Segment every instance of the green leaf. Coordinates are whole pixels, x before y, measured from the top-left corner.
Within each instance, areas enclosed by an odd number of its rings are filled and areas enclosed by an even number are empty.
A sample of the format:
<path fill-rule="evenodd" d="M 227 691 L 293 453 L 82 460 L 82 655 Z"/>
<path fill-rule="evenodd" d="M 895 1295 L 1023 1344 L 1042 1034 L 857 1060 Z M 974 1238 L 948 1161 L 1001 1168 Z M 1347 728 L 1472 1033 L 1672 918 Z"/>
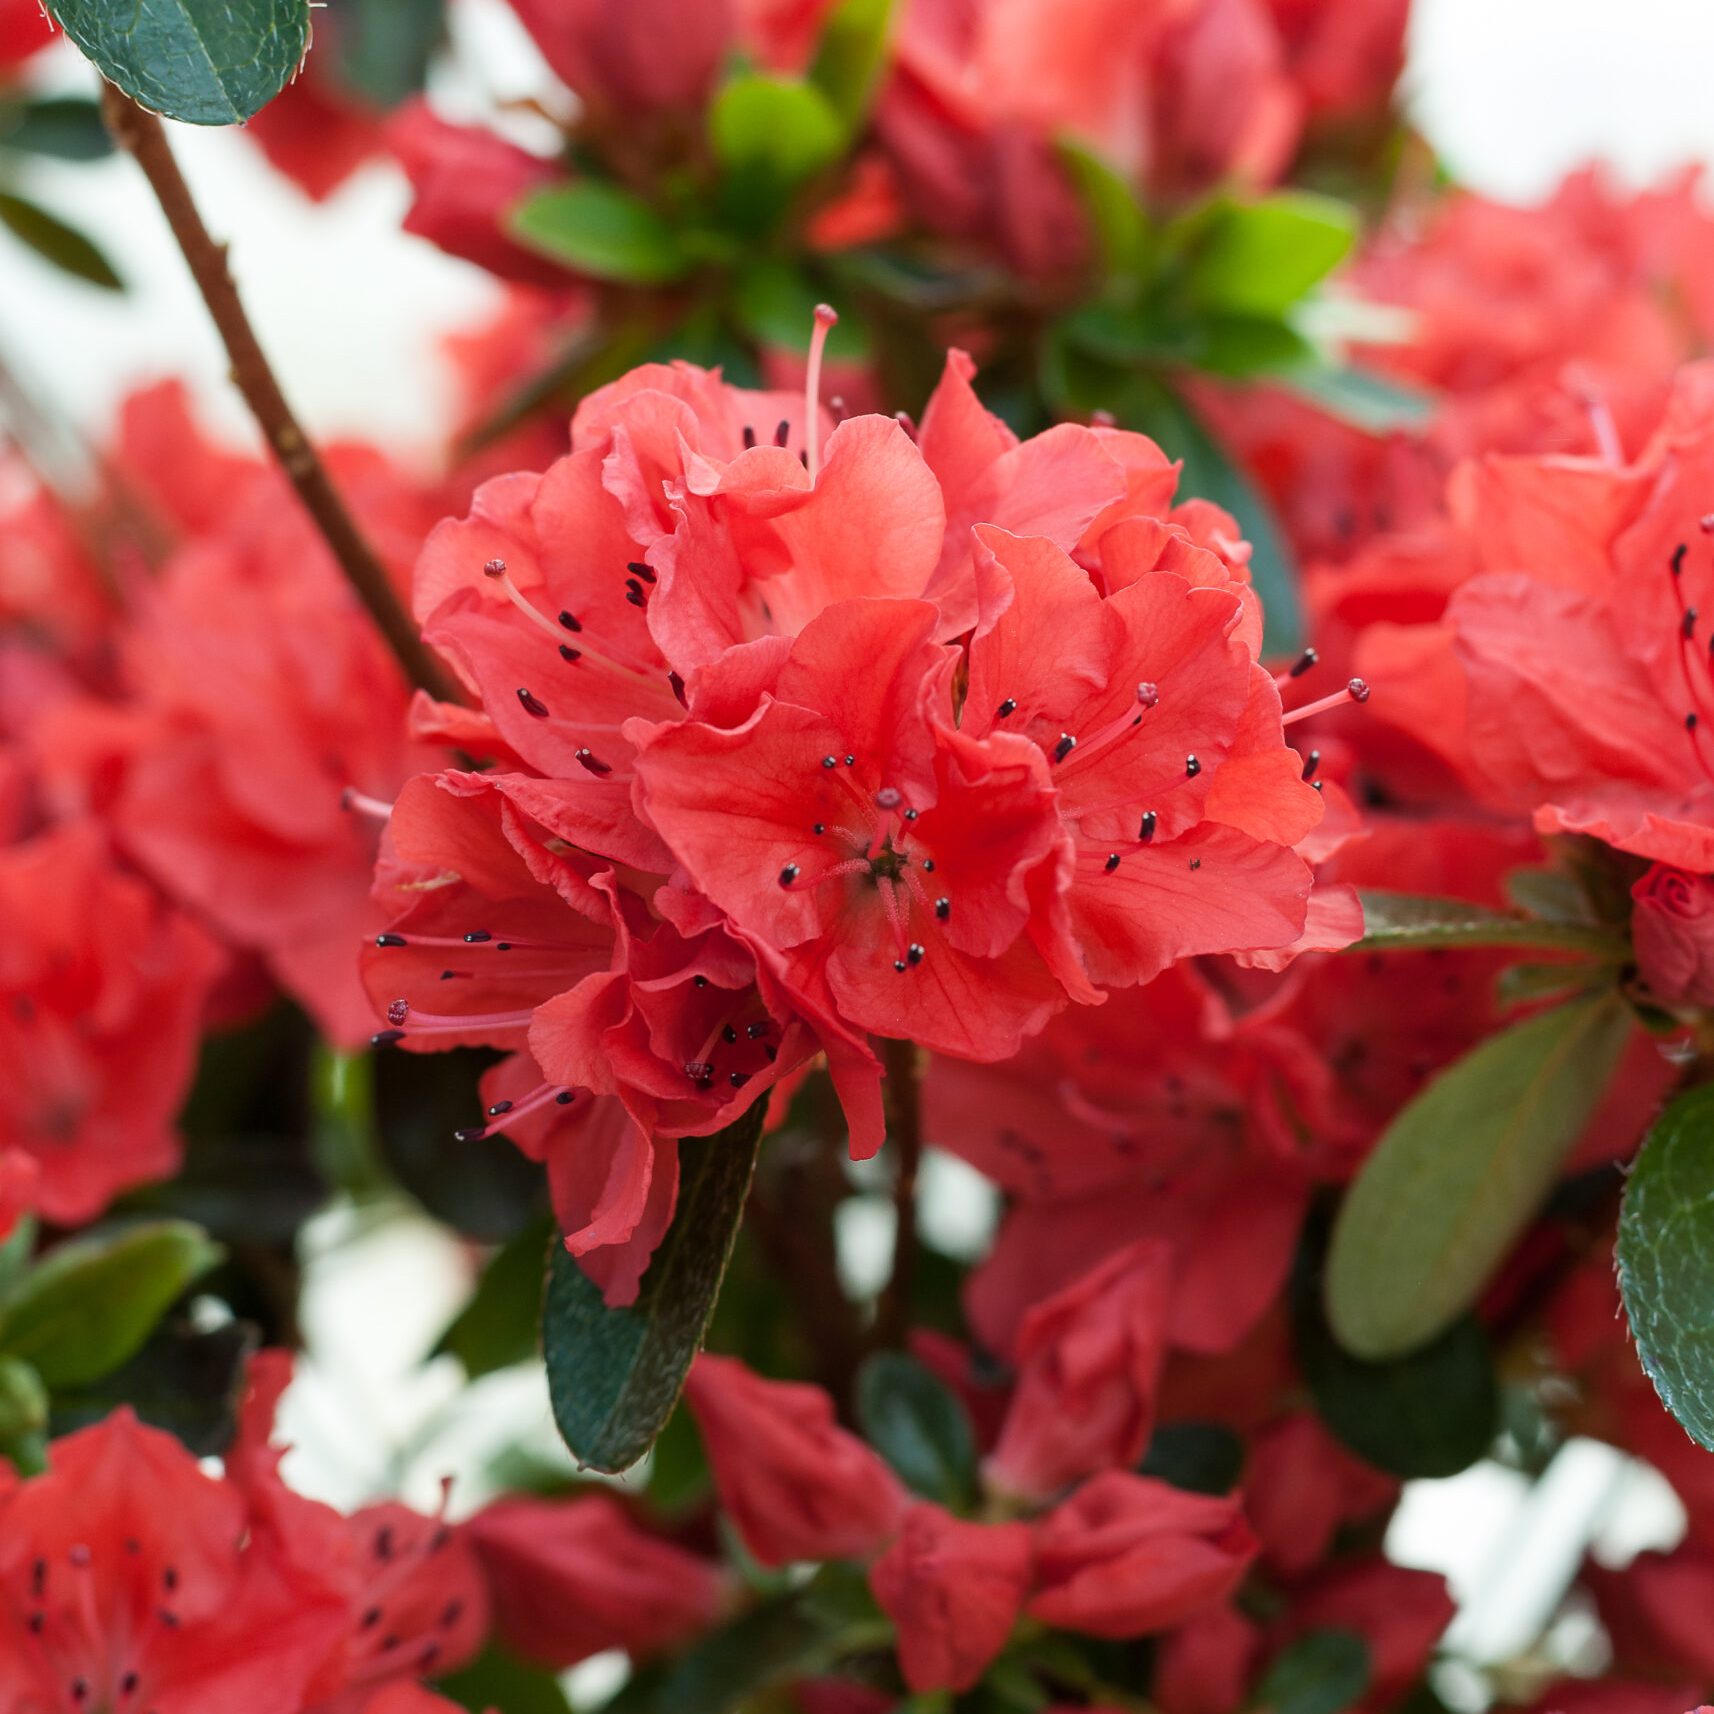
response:
<path fill-rule="evenodd" d="M 1190 260 L 1184 288 L 1191 299 L 1204 307 L 1257 316 L 1282 316 L 1342 261 L 1352 247 L 1357 231 L 1356 213 L 1345 204 L 1307 192 L 1286 192 L 1255 203 L 1226 202 L 1212 210 Z"/>
<path fill-rule="evenodd" d="M 1312 1285 L 1299 1292 L 1293 1313 L 1296 1354 L 1320 1418 L 1337 1439 L 1372 1465 L 1405 1479 L 1447 1477 L 1467 1468 L 1487 1453 L 1498 1433 L 1500 1400 L 1492 1357 L 1483 1331 L 1473 1317 L 1465 1316 L 1428 1345 L 1403 1357 L 1373 1363 L 1349 1355 L 1339 1347 L 1321 1314 Z"/>
<path fill-rule="evenodd" d="M 424 87 L 432 56 L 444 37 L 446 0 L 341 0 L 333 43 L 345 84 L 383 108 L 393 108 Z"/>
<path fill-rule="evenodd" d="M 1231 461 L 1191 409 L 1178 395 L 1160 384 L 1134 389 L 1120 420 L 1154 438 L 1169 457 L 1183 460 L 1180 495 L 1210 500 L 1233 514 L 1252 549 L 1251 576 L 1264 608 L 1266 628 L 1265 647 L 1270 654 L 1294 654 L 1302 647 L 1302 622 L 1296 562 L 1265 498 Z"/>
<path fill-rule="evenodd" d="M 433 1353 L 456 1356 L 471 1380 L 511 1365 L 531 1360 L 537 1354 L 545 1256 L 555 1237 L 555 1224 L 549 1217 L 533 1222 L 501 1248 L 488 1262 L 469 1301 L 439 1339 Z"/>
<path fill-rule="evenodd" d="M 1110 275 L 1134 275 L 1141 271 L 1147 254 L 1149 238 L 1147 218 L 1130 183 L 1102 157 L 1070 137 L 1059 140 L 1058 152 L 1071 178 L 1090 223 L 1105 272 Z"/>
<path fill-rule="evenodd" d="M 1228 1495 L 1237 1485 L 1244 1461 L 1244 1443 L 1234 1431 L 1219 1422 L 1194 1420 L 1160 1424 L 1154 1431 L 1137 1472 L 1188 1491 L 1214 1495 Z"/>
<path fill-rule="evenodd" d="M 1351 950 L 1362 951 L 1513 946 L 1558 950 L 1600 957 L 1622 958 L 1628 949 L 1617 933 L 1589 925 L 1518 917 L 1459 900 L 1367 889 L 1360 894 L 1365 914 L 1365 937 Z"/>
<path fill-rule="evenodd" d="M 1617 1248 L 1619 1286 L 1639 1356 L 1665 1407 L 1700 1445 L 1714 1451 L 1714 1247 L 1714 1085 L 1704 1085 L 1677 1097 L 1655 1123 L 1626 1183 Z"/>
<path fill-rule="evenodd" d="M 56 1389 L 52 1401 L 52 1432 L 57 1436 L 103 1420 L 121 1406 L 130 1406 L 142 1421 L 172 1433 L 196 1456 L 219 1456 L 228 1449 L 236 1432 L 238 1411 L 245 1390 L 249 1362 L 259 1343 L 255 1327 L 235 1320 L 209 1330 L 199 1330 L 187 1319 L 173 1319 L 158 1329 L 132 1358 L 91 1384 Z"/>
<path fill-rule="evenodd" d="M 523 245 L 590 277 L 636 284 L 659 284 L 679 278 L 690 265 L 671 226 L 643 201 L 615 185 L 585 178 L 544 189 L 525 199 L 508 217 L 509 230 Z"/>
<path fill-rule="evenodd" d="M 1331 1327 L 1347 1351 L 1371 1360 L 1395 1356 L 1429 1343 L 1475 1303 L 1512 1244 L 1536 1214 L 1566 1154 L 1595 1108 L 1632 1027 L 1629 1013 L 1615 994 L 1578 999 L 1488 1038 L 1419 1093 L 1396 1117 L 1345 1196 L 1334 1229 L 1325 1288 Z"/>
<path fill-rule="evenodd" d="M 758 345 L 793 351 L 806 351 L 813 330 L 815 308 L 825 297 L 804 273 L 786 262 L 763 261 L 746 268 L 735 282 L 730 313 L 740 329 Z M 845 313 L 830 331 L 826 348 L 829 358 L 861 361 L 869 355 L 870 344 L 861 321 Z"/>
<path fill-rule="evenodd" d="M 1273 1661 L 1257 1689 L 1254 1706 L 1262 1714 L 1340 1714 L 1359 1703 L 1368 1690 L 1372 1671 L 1369 1645 L 1361 1635 L 1341 1628 L 1313 1629 L 1295 1641 Z"/>
<path fill-rule="evenodd" d="M 627 1468 L 648 1451 L 670 1415 L 712 1315 L 740 1221 L 757 1154 L 765 1103 L 757 1103 L 727 1129 L 706 1139 L 687 1139 L 680 1145 L 681 1177 L 676 1214 L 644 1277 L 634 1305 L 609 1309 L 599 1291 L 560 1244 L 552 1247 L 542 1319 L 542 1342 L 552 1407 L 562 1437 L 580 1463 L 609 1474 Z"/>
<path fill-rule="evenodd" d="M 807 76 L 837 116 L 847 135 L 855 134 L 866 114 L 879 82 L 894 12 L 894 0 L 839 0 L 828 15 Z"/>
<path fill-rule="evenodd" d="M 801 1592 L 767 1602 L 703 1638 L 675 1660 L 641 1669 L 603 1710 L 603 1714 L 723 1714 L 758 1705 L 753 1700 L 768 1689 L 796 1679 L 820 1675 L 846 1655 L 888 1645 L 893 1632 L 870 1596 L 860 1568 L 830 1563 Z"/>
<path fill-rule="evenodd" d="M 716 95 L 709 114 L 710 142 L 722 170 L 721 205 L 727 219 L 742 230 L 761 231 L 773 220 L 798 186 L 836 160 L 846 144 L 846 129 L 828 99 L 810 83 L 743 72 L 727 82 Z"/>
<path fill-rule="evenodd" d="M 972 1503 L 976 1489 L 976 1452 L 973 1431 L 963 1402 L 921 1362 L 903 1352 L 880 1351 L 867 1358 L 857 1376 L 856 1409 L 863 1433 L 912 1490 L 954 1511 Z"/>
<path fill-rule="evenodd" d="M 124 282 L 104 253 L 91 239 L 49 211 L 15 193 L 0 191 L 0 223 L 31 250 L 61 271 L 107 290 L 124 290 Z"/>
<path fill-rule="evenodd" d="M 50 1252 L 14 1288 L 0 1307 L 0 1351 L 32 1363 L 51 1390 L 87 1384 L 110 1373 L 141 1347 L 167 1310 L 195 1280 L 221 1260 L 222 1252 L 201 1229 L 183 1221 L 160 1221 L 70 1240 Z"/>
<path fill-rule="evenodd" d="M 1197 369 L 1229 378 L 1243 379 L 1262 374 L 1309 370 L 1316 362 L 1315 348 L 1287 322 L 1277 318 L 1223 313 L 1209 316 L 1199 329 L 1192 360 Z"/>
<path fill-rule="evenodd" d="M 49 1421 L 49 1400 L 45 1386 L 34 1367 L 20 1359 L 0 1354 L 0 1457 L 8 1456 L 10 1448 L 22 1442 L 37 1442 L 46 1434 Z"/>
<path fill-rule="evenodd" d="M 114 145 L 101 116 L 99 103 L 86 97 L 69 96 L 0 103 L 0 147 L 68 161 L 89 162 L 111 155 Z"/>
<path fill-rule="evenodd" d="M 1341 366 L 1311 368 L 1286 380 L 1285 385 L 1292 391 L 1335 418 L 1368 433 L 1413 432 L 1424 428 L 1434 415 L 1439 403 L 1433 394 L 1367 371 Z"/>
<path fill-rule="evenodd" d="M 278 94 L 303 60 L 310 37 L 310 0 L 130 0 L 47 0 L 47 9 L 105 77 L 146 108 L 173 119 L 206 126 L 244 122 Z"/>
<path fill-rule="evenodd" d="M 476 1714 L 498 1709 L 508 1714 L 571 1714 L 571 1705 L 552 1672 L 522 1663 L 496 1643 L 491 1643 L 475 1661 L 440 1680 L 436 1687 L 442 1695 Z"/>

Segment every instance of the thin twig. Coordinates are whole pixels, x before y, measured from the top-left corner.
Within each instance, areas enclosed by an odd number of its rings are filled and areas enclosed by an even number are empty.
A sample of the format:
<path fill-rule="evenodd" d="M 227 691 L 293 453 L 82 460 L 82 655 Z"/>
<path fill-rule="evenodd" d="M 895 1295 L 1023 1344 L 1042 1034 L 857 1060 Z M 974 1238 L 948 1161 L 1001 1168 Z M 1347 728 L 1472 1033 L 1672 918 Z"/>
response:
<path fill-rule="evenodd" d="M 225 246 L 210 235 L 171 149 L 162 122 L 111 85 L 103 85 L 102 116 L 117 143 L 134 157 L 152 188 L 228 353 L 232 378 L 283 471 L 409 680 L 441 700 L 458 700 L 458 693 L 436 659 L 423 643 L 384 566 L 357 525 L 304 432 L 268 362 L 232 278 Z"/>
<path fill-rule="evenodd" d="M 894 1193 L 896 1232 L 891 1276 L 881 1296 L 876 1326 L 876 1343 L 883 1348 L 901 1348 L 909 1329 L 917 1249 L 916 1193 L 922 1146 L 919 1060 L 914 1042 L 887 1039 L 882 1045 L 887 1138 L 897 1154 Z"/>

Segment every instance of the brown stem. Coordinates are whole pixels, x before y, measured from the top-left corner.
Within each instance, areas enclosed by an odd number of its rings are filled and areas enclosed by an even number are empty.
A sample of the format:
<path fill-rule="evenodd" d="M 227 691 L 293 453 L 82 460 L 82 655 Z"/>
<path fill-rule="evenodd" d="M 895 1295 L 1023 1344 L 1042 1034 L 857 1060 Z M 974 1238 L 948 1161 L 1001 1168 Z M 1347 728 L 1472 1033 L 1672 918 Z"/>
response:
<path fill-rule="evenodd" d="M 268 446 L 409 680 L 440 700 L 458 700 L 458 692 L 420 636 L 395 591 L 387 571 L 363 535 L 302 428 L 268 362 L 232 279 L 226 246 L 211 237 L 177 162 L 161 121 L 111 85 L 103 85 L 102 116 L 117 143 L 134 157 L 152 188 L 228 353 L 233 381 L 263 433 Z"/>
<path fill-rule="evenodd" d="M 915 1043 L 887 1039 L 882 1046 L 887 1137 L 897 1154 L 894 1194 L 896 1233 L 892 1272 L 881 1298 L 876 1326 L 876 1343 L 883 1348 L 901 1348 L 908 1334 L 917 1249 L 916 1193 L 922 1146 L 919 1058 Z"/>

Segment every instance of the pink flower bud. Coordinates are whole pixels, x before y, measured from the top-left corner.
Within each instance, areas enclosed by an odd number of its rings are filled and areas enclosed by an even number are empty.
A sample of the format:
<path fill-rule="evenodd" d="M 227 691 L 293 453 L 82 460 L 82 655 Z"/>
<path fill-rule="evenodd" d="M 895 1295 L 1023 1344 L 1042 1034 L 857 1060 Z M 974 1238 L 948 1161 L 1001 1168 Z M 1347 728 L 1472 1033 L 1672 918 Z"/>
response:
<path fill-rule="evenodd" d="M 1642 977 L 1657 998 L 1668 1003 L 1714 1006 L 1714 880 L 1656 862 L 1634 886 L 1632 927 L 1635 956 Z"/>

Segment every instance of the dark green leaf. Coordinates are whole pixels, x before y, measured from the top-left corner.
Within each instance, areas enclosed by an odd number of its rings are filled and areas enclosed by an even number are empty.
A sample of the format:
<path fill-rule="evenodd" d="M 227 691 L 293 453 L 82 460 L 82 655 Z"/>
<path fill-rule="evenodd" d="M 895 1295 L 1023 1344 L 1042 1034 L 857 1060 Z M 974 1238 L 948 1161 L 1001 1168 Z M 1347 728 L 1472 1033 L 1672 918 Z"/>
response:
<path fill-rule="evenodd" d="M 1218 314 L 1209 317 L 1200 328 L 1191 361 L 1198 369 L 1228 378 L 1243 379 L 1262 374 L 1307 371 L 1316 363 L 1316 353 L 1308 341 L 1285 321 L 1271 317 Z"/>
<path fill-rule="evenodd" d="M 762 262 L 745 269 L 736 280 L 731 307 L 732 317 L 745 334 L 759 345 L 792 351 L 807 350 L 814 324 L 814 311 L 824 296 L 801 271 L 784 262 Z M 831 330 L 826 348 L 830 358 L 860 360 L 867 356 L 869 345 L 862 324 L 848 313 Z"/>
<path fill-rule="evenodd" d="M 469 1301 L 435 1346 L 435 1354 L 451 1354 L 461 1362 L 469 1380 L 533 1358 L 537 1354 L 545 1256 L 557 1237 L 553 1219 L 544 1217 L 528 1226 L 491 1257 Z"/>
<path fill-rule="evenodd" d="M 525 246 L 593 278 L 637 284 L 661 284 L 680 277 L 690 265 L 671 226 L 642 200 L 614 185 L 598 180 L 576 180 L 537 192 L 511 211 L 507 221 L 512 233 Z"/>
<path fill-rule="evenodd" d="M 1626 943 L 1613 932 L 1582 924 L 1554 922 L 1511 915 L 1459 900 L 1373 890 L 1362 892 L 1366 934 L 1353 950 L 1364 951 L 1462 947 L 1522 946 L 1573 952 L 1602 957 L 1623 957 Z"/>
<path fill-rule="evenodd" d="M 810 83 L 743 72 L 724 84 L 711 105 L 709 120 L 711 146 L 724 174 L 720 200 L 726 217 L 742 230 L 761 230 L 774 218 L 797 187 L 837 159 L 846 142 L 845 127 L 826 97 Z"/>
<path fill-rule="evenodd" d="M 764 1104 L 758 1103 L 729 1128 L 707 1139 L 687 1139 L 680 1145 L 681 1177 L 676 1214 L 643 1279 L 635 1304 L 609 1309 L 598 1289 L 559 1244 L 552 1248 L 542 1321 L 542 1341 L 552 1406 L 562 1436 L 578 1462 L 607 1473 L 626 1469 L 650 1448 L 671 1413 L 712 1315 L 742 1213 L 758 1149 Z"/>
<path fill-rule="evenodd" d="M 1228 458 L 1187 404 L 1164 385 L 1135 389 L 1120 420 L 1154 438 L 1170 458 L 1183 459 L 1180 495 L 1210 500 L 1233 514 L 1252 548 L 1251 575 L 1265 612 L 1267 651 L 1277 655 L 1293 654 L 1301 647 L 1302 623 L 1296 562 L 1266 500 L 1245 475 Z"/>
<path fill-rule="evenodd" d="M 120 1406 L 130 1406 L 143 1421 L 173 1434 L 196 1456 L 218 1456 L 227 1450 L 236 1431 L 238 1409 L 245 1390 L 249 1360 L 259 1344 L 254 1327 L 237 1320 L 203 1332 L 186 1321 L 174 1321 L 160 1328 L 130 1360 L 92 1384 L 55 1391 L 51 1407 L 55 1436 L 102 1420 Z"/>
<path fill-rule="evenodd" d="M 490 1644 L 475 1661 L 439 1681 L 436 1688 L 447 1698 L 476 1714 L 487 1714 L 491 1710 L 502 1710 L 504 1714 L 570 1714 L 571 1706 L 553 1673 L 520 1662 L 497 1644 Z"/>
<path fill-rule="evenodd" d="M 1254 1705 L 1260 1714 L 1338 1714 L 1357 1705 L 1367 1692 L 1372 1674 L 1369 1644 L 1358 1633 L 1337 1628 L 1310 1631 L 1290 1645 L 1273 1661 L 1258 1687 Z"/>
<path fill-rule="evenodd" d="M 1131 184 L 1104 159 L 1074 139 L 1061 139 L 1058 149 L 1082 203 L 1107 275 L 1132 275 L 1141 271 L 1148 248 L 1148 222 Z"/>
<path fill-rule="evenodd" d="M 1214 1421 L 1183 1421 L 1158 1425 L 1137 1472 L 1189 1491 L 1214 1495 L 1227 1495 L 1237 1486 L 1244 1459 L 1243 1440 L 1229 1427 Z"/>
<path fill-rule="evenodd" d="M 1487 1339 L 1473 1317 L 1464 1317 L 1428 1345 L 1404 1357 L 1371 1363 L 1342 1351 L 1326 1324 L 1312 1286 L 1300 1291 L 1293 1311 L 1296 1354 L 1319 1416 L 1336 1438 L 1372 1465 L 1405 1479 L 1446 1477 L 1458 1473 L 1488 1453 L 1499 1427 L 1499 1393 Z"/>
<path fill-rule="evenodd" d="M 22 1441 L 35 1442 L 45 1434 L 49 1421 L 49 1401 L 46 1389 L 39 1375 L 32 1365 L 20 1359 L 0 1354 L 0 1457 L 8 1456 L 10 1448 Z"/>
<path fill-rule="evenodd" d="M 432 57 L 444 36 L 446 0 L 341 0 L 332 37 L 344 83 L 383 108 L 392 108 L 423 88 Z"/>
<path fill-rule="evenodd" d="M 1227 203 L 1216 209 L 1202 232 L 1189 265 L 1185 288 L 1191 299 L 1205 307 L 1249 315 L 1279 317 L 1344 260 L 1357 234 L 1357 217 L 1347 205 L 1309 193 L 1285 192 L 1253 204 Z"/>
<path fill-rule="evenodd" d="M 1291 390 L 1334 417 L 1371 434 L 1421 430 L 1432 419 L 1438 403 L 1431 394 L 1370 372 L 1346 367 L 1320 367 L 1294 375 L 1285 383 Z"/>
<path fill-rule="evenodd" d="M 1362 1168 L 1339 1210 L 1328 1263 L 1327 1306 L 1332 1327 L 1347 1351 L 1374 1360 L 1398 1355 L 1429 1343 L 1475 1303 L 1512 1244 L 1537 1213 L 1567 1153 L 1598 1103 L 1631 1028 L 1630 1015 L 1615 995 L 1580 998 L 1493 1036 L 1445 1071 L 1400 1112 Z"/>
<path fill-rule="evenodd" d="M 301 63 L 310 39 L 310 0 L 136 0 L 116 5 L 113 0 L 47 0 L 47 9 L 103 75 L 147 109 L 184 122 L 208 125 L 236 124 L 250 118 L 279 92 Z"/>
<path fill-rule="evenodd" d="M 4 225 L 17 239 L 53 266 L 85 282 L 109 290 L 124 290 L 124 283 L 111 262 L 91 239 L 42 207 L 15 193 L 0 191 L 0 225 Z"/>
<path fill-rule="evenodd" d="M 838 0 L 828 14 L 808 75 L 809 82 L 820 92 L 839 119 L 847 135 L 855 133 L 869 108 L 884 60 L 895 0 Z"/>
<path fill-rule="evenodd" d="M 218 1263 L 222 1253 L 201 1229 L 184 1222 L 160 1221 L 68 1240 L 49 1253 L 15 1285 L 0 1307 L 0 1351 L 31 1362 L 52 1390 L 89 1383 L 110 1373 L 141 1347 L 167 1310 L 197 1278 Z"/>
<path fill-rule="evenodd" d="M 963 1402 L 920 1361 L 902 1352 L 880 1351 L 868 1358 L 857 1375 L 856 1410 L 865 1435 L 910 1488 L 921 1495 L 955 1511 L 970 1505 L 975 1495 L 976 1455 L 973 1431 Z"/>
<path fill-rule="evenodd" d="M 1667 1408 L 1697 1443 L 1714 1451 L 1714 1201 L 1714 1086 L 1702 1086 L 1677 1097 L 1653 1126 L 1627 1182 L 1617 1244 L 1619 1284 L 1640 1360 Z"/>
<path fill-rule="evenodd" d="M 817 1676 L 847 1654 L 888 1645 L 892 1629 L 873 1603 L 860 1568 L 835 1564 L 826 1566 L 803 1591 L 767 1602 L 700 1640 L 676 1660 L 642 1669 L 606 1707 L 603 1714 L 733 1714 L 770 1688 L 799 1678 Z"/>
<path fill-rule="evenodd" d="M 85 97 L 67 96 L 0 104 L 0 146 L 67 161 L 84 162 L 105 158 L 115 147 L 102 119 L 98 102 Z"/>

